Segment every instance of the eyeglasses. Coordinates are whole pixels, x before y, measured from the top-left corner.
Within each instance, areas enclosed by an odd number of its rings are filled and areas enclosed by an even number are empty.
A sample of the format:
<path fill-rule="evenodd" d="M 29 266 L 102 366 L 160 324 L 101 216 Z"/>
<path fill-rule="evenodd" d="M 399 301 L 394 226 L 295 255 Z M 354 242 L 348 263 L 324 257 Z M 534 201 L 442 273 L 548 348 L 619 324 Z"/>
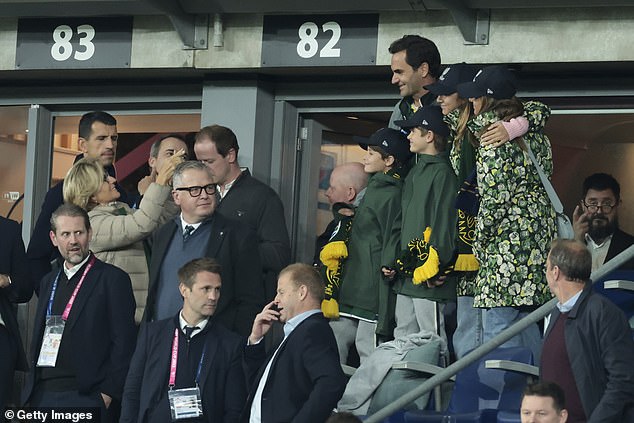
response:
<path fill-rule="evenodd" d="M 582 199 L 583 206 L 584 205 L 590 213 L 596 213 L 600 208 L 603 214 L 604 213 L 610 213 L 615 206 L 616 208 L 616 204 L 606 203 L 601 203 L 603 204 L 595 203 L 587 204 L 584 199 L 583 201 Z"/>
<path fill-rule="evenodd" d="M 188 191 L 191 196 L 194 197 L 198 197 L 201 195 L 203 188 L 207 195 L 215 195 L 216 191 L 216 187 L 214 184 L 210 184 L 203 187 L 201 186 L 195 186 L 187 187 L 175 188 L 176 191 Z"/>

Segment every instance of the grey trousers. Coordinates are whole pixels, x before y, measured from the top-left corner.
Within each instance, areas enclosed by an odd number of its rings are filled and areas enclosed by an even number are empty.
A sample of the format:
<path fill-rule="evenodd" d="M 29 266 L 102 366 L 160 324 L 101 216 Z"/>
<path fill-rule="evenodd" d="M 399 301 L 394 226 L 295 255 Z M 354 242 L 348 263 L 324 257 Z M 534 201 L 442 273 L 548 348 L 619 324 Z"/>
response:
<path fill-rule="evenodd" d="M 376 327 L 376 323 L 342 316 L 337 320 L 331 320 L 330 324 L 336 339 L 340 357 L 340 363 L 346 364 L 350 347 L 355 344 L 361 363 L 370 355 L 375 348 L 376 344 L 376 339 L 375 335 Z"/>
<path fill-rule="evenodd" d="M 447 337 L 445 330 L 444 318 L 443 313 L 444 304 L 425 299 L 409 297 L 398 293 L 396 303 L 396 327 L 394 330 L 394 338 L 415 334 L 424 331 L 432 332 L 440 336 L 446 343 Z"/>

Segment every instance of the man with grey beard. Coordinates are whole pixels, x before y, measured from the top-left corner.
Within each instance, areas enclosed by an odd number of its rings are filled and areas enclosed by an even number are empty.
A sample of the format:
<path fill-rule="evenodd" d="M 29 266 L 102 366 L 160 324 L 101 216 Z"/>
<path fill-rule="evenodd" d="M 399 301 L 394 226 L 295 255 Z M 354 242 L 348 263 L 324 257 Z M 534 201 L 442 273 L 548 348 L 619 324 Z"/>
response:
<path fill-rule="evenodd" d="M 618 228 L 618 209 L 621 203 L 620 192 L 620 185 L 613 176 L 603 173 L 596 173 L 586 178 L 583 184 L 582 199 L 580 203 L 575 209 L 573 215 L 573 225 L 576 239 L 586 244 L 592 256 L 592 271 L 594 271 L 634 243 L 634 237 Z M 634 257 L 619 268 L 623 270 L 634 270 Z"/>

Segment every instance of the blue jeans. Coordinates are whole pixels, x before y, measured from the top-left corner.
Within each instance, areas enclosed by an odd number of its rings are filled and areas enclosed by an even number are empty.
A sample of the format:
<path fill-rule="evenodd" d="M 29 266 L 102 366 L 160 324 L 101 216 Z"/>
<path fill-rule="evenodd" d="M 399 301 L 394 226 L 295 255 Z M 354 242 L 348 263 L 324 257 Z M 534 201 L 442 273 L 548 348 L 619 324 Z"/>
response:
<path fill-rule="evenodd" d="M 530 313 L 525 312 L 521 312 L 517 309 L 512 307 L 497 307 L 489 309 L 483 309 L 483 343 L 485 343 Z M 535 364 L 538 365 L 541 356 L 542 340 L 537 324 L 532 324 L 519 334 L 513 337 L 501 345 L 501 347 L 508 347 L 523 346 L 529 348 L 533 354 Z"/>
<path fill-rule="evenodd" d="M 483 315 L 484 309 L 473 307 L 473 303 L 474 297 L 470 296 L 457 296 L 457 326 L 453 336 L 453 341 L 454 351 L 458 360 L 469 352 L 483 344 Z"/>

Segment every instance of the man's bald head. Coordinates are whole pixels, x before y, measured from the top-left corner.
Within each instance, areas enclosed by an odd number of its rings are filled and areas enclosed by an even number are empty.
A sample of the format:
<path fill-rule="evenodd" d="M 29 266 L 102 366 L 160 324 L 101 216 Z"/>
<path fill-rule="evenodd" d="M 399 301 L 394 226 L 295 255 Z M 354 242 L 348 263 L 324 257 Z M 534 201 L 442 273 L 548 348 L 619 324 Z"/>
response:
<path fill-rule="evenodd" d="M 363 189 L 367 187 L 368 179 L 368 174 L 365 173 L 363 165 L 358 162 L 350 162 L 338 166 L 333 169 L 330 178 L 330 185 L 326 193 L 327 198 L 331 204 L 341 202 L 349 204 L 353 203 L 357 196 Z"/>

